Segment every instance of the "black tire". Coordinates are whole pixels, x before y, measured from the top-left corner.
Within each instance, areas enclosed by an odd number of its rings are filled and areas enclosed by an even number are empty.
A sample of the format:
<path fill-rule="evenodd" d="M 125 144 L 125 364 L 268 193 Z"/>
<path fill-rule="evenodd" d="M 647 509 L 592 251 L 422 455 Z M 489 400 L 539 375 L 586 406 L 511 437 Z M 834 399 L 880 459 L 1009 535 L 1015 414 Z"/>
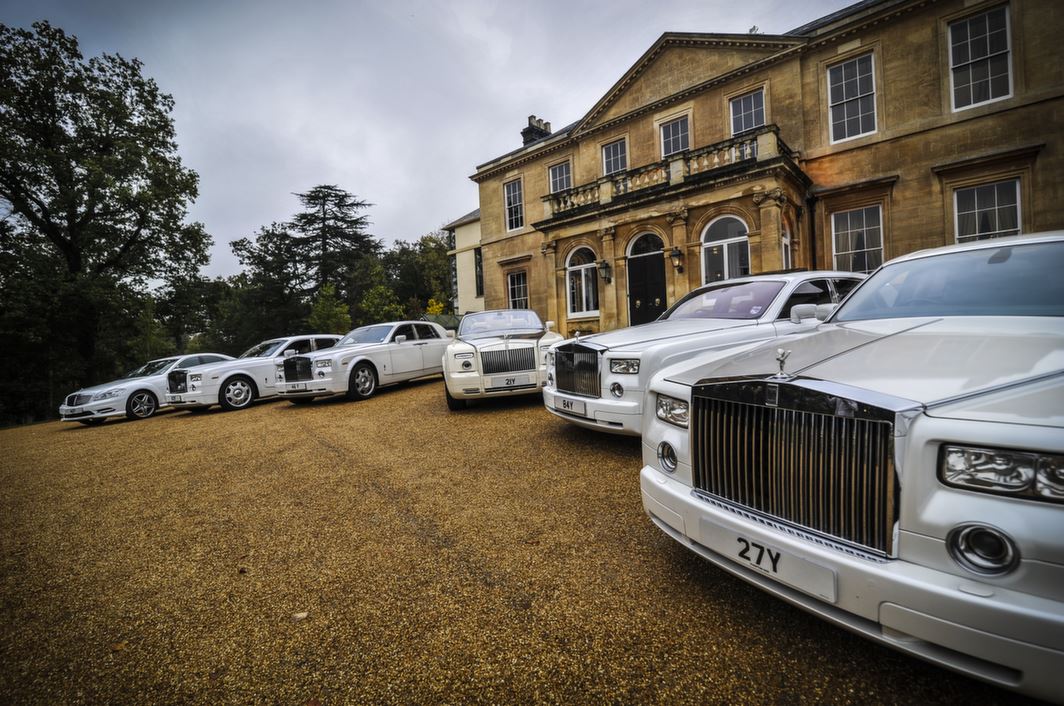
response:
<path fill-rule="evenodd" d="M 310 397 L 293 397 L 288 400 L 294 405 L 304 405 L 308 404 L 312 402 L 314 398 Z"/>
<path fill-rule="evenodd" d="M 355 366 L 350 375 L 347 397 L 352 400 L 362 400 L 367 399 L 373 395 L 377 388 L 378 380 L 376 372 L 372 365 L 366 362 L 360 362 Z"/>
<path fill-rule="evenodd" d="M 450 411 L 458 411 L 465 410 L 468 404 L 467 400 L 454 398 L 449 392 L 445 384 L 445 394 L 447 406 Z"/>
<path fill-rule="evenodd" d="M 155 395 L 149 390 L 137 390 L 128 397 L 126 405 L 126 417 L 130 419 L 147 419 L 154 415 L 158 410 L 158 401 Z"/>
<path fill-rule="evenodd" d="M 106 420 L 99 418 L 90 418 L 92 419 L 87 419 L 77 420 L 82 424 L 88 426 L 98 426 L 104 423 Z"/>
<path fill-rule="evenodd" d="M 254 384 L 250 379 L 242 375 L 237 375 L 225 381 L 219 393 L 219 403 L 224 410 L 231 411 L 243 409 L 249 406 L 257 396 Z"/>

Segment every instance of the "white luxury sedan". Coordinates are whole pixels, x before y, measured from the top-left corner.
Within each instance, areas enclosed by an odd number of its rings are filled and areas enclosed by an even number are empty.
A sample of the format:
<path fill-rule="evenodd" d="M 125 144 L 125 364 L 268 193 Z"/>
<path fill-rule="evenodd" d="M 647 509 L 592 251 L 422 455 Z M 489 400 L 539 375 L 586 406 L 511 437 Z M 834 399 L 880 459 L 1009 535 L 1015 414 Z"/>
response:
<path fill-rule="evenodd" d="M 548 353 L 548 373 L 543 395 L 546 409 L 562 419 L 590 429 L 637 436 L 641 433 L 644 391 L 653 372 L 708 350 L 726 349 L 814 328 L 819 322 L 815 317 L 816 305 L 838 303 L 866 276 L 861 274 L 837 271 L 812 271 L 744 277 L 717 282 L 691 291 L 653 322 L 561 342 Z"/>
<path fill-rule="evenodd" d="M 283 377 L 278 386 L 279 395 L 295 403 L 304 403 L 316 397 L 345 394 L 351 399 L 367 399 L 381 386 L 441 373 L 443 353 L 450 340 L 446 330 L 438 324 L 421 321 L 398 321 L 356 328 L 343 337 L 334 347 L 312 353 L 287 357 L 283 364 Z"/>
<path fill-rule="evenodd" d="M 546 379 L 545 353 L 550 346 L 562 340 L 560 335 L 552 331 L 553 321 L 544 325 L 534 311 L 525 309 L 509 309 L 480 312 L 465 315 L 460 323 L 456 339 L 446 349 L 443 362 L 447 408 L 453 411 L 465 408 L 468 400 L 474 399 L 539 393 Z"/>
<path fill-rule="evenodd" d="M 166 397 L 167 374 L 172 370 L 179 368 L 187 369 L 224 361 L 232 360 L 231 356 L 214 353 L 199 353 L 180 356 L 174 356 L 153 360 L 126 374 L 122 379 L 80 390 L 66 397 L 59 409 L 61 420 L 78 422 L 88 425 L 101 423 L 109 417 L 122 416 L 132 419 L 144 419 L 152 416 L 160 409 L 167 406 Z"/>
<path fill-rule="evenodd" d="M 979 241 L 906 255 L 881 266 L 815 331 L 777 339 L 734 356 L 707 354 L 659 372 L 650 382 L 642 437 L 643 463 L 640 480 L 644 510 L 664 533 L 721 568 L 824 619 L 886 645 L 959 672 L 1050 701 L 1060 700 L 1064 655 L 1064 232 Z"/>
<path fill-rule="evenodd" d="M 168 403 L 176 407 L 200 411 L 218 403 L 224 410 L 236 410 L 245 408 L 257 399 L 277 396 L 279 380 L 283 379 L 281 368 L 284 357 L 332 347 L 341 337 L 333 334 L 308 334 L 266 340 L 250 348 L 237 358 L 195 370 L 175 369 L 168 374 Z"/>

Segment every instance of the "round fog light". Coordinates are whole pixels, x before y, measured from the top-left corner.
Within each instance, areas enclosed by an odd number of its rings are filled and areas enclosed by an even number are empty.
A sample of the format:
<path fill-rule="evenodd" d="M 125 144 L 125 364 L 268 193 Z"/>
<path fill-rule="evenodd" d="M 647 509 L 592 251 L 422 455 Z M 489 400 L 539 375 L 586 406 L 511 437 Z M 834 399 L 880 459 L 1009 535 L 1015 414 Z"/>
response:
<path fill-rule="evenodd" d="M 610 387 L 610 391 L 613 396 L 617 398 L 621 398 L 624 394 L 624 390 L 623 386 L 619 383 L 614 382 Z"/>
<path fill-rule="evenodd" d="M 1014 543 L 1004 532 L 986 525 L 970 524 L 954 528 L 947 537 L 947 547 L 952 558 L 962 566 L 972 572 L 984 575 L 1001 575 L 1013 570 L 1019 561 L 1019 553 Z"/>
<path fill-rule="evenodd" d="M 468 360 L 466 360 L 462 362 L 462 367 L 464 370 L 468 370 L 472 368 L 472 363 Z"/>
<path fill-rule="evenodd" d="M 678 464 L 676 453 L 673 447 L 665 441 L 658 445 L 657 453 L 659 461 L 663 470 L 672 474 L 676 469 Z"/>

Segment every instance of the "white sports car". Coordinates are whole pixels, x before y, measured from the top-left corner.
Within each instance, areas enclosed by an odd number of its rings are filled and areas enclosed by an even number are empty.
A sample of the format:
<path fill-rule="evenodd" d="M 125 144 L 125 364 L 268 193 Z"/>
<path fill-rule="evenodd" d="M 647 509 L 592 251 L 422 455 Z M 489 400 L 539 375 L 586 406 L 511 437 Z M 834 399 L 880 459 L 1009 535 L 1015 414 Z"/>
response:
<path fill-rule="evenodd" d="M 565 341 L 553 347 L 548 354 L 548 375 L 543 397 L 546 410 L 567 421 L 594 430 L 638 436 L 641 430 L 644 392 L 652 373 L 708 350 L 726 349 L 814 328 L 819 322 L 815 317 L 816 305 L 838 303 L 866 276 L 842 271 L 814 271 L 744 277 L 713 283 L 688 293 L 653 322 Z"/>
<path fill-rule="evenodd" d="M 283 377 L 278 386 L 279 395 L 295 403 L 305 403 L 316 397 L 345 394 L 351 399 L 364 399 L 372 396 L 378 387 L 442 372 L 443 352 L 450 340 L 446 330 L 437 324 L 420 321 L 399 321 L 360 327 L 349 332 L 332 348 L 286 358 L 283 364 Z"/>
<path fill-rule="evenodd" d="M 640 474 L 643 508 L 663 532 L 714 564 L 779 597 L 858 634 L 953 670 L 1050 701 L 1060 700 L 1064 662 L 1064 276 L 1064 233 L 994 239 L 913 254 L 892 260 L 870 276 L 816 331 L 774 340 L 738 355 L 700 357 L 657 373 L 650 383 L 642 439 L 644 465 Z"/>
<path fill-rule="evenodd" d="M 455 339 L 446 349 L 443 361 L 446 400 L 449 410 L 465 409 L 468 400 L 474 399 L 539 393 L 546 380 L 546 352 L 550 346 L 562 340 L 560 335 L 552 331 L 553 321 L 544 325 L 534 311 L 523 309 L 508 309 L 473 313 L 463 317 Z"/>
<path fill-rule="evenodd" d="M 80 390 L 66 397 L 59 409 L 61 420 L 78 422 L 88 425 L 101 423 L 109 417 L 122 416 L 132 419 L 144 419 L 152 416 L 160 409 L 167 406 L 166 397 L 167 373 L 178 368 L 196 368 L 200 366 L 233 359 L 228 355 L 213 353 L 199 353 L 181 356 L 174 356 L 153 360 L 126 374 L 122 379 Z"/>

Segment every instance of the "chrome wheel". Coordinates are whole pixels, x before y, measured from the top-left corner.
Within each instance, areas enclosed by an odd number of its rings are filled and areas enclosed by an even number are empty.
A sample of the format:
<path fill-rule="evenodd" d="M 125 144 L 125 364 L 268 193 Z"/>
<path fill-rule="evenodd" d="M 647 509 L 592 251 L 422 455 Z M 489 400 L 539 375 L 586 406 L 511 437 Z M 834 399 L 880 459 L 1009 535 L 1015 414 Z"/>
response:
<path fill-rule="evenodd" d="M 349 388 L 350 396 L 355 399 L 364 399 L 370 397 L 375 391 L 377 383 L 376 373 L 371 366 L 365 363 L 360 363 L 351 374 L 351 382 Z"/>
<path fill-rule="evenodd" d="M 129 399 L 127 406 L 127 414 L 130 418 L 143 419 L 150 417 L 157 411 L 158 405 L 157 401 L 154 395 L 147 391 L 142 390 L 134 393 Z"/>
<path fill-rule="evenodd" d="M 222 405 L 228 409 L 240 409 L 246 407 L 253 400 L 254 394 L 252 386 L 246 379 L 240 378 L 227 382 L 223 390 Z"/>

